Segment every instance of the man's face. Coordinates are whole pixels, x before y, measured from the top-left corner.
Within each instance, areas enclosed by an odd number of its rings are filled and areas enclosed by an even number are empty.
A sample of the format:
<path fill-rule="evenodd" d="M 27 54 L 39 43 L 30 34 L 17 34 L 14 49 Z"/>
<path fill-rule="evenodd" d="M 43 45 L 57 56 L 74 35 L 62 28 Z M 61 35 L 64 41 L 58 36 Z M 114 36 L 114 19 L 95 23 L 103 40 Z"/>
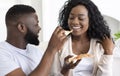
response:
<path fill-rule="evenodd" d="M 31 44 L 38 45 L 39 45 L 38 34 L 41 29 L 39 25 L 38 24 L 39 20 L 38 22 L 38 18 L 36 14 L 34 13 L 29 15 L 25 18 L 27 19 L 24 19 L 25 23 L 24 21 L 25 26 L 26 24 L 27 30 L 25 37 L 24 37 L 26 42 Z"/>
<path fill-rule="evenodd" d="M 33 32 L 28 29 L 26 30 L 28 30 L 26 36 L 25 34 L 25 38 L 26 42 L 31 43 L 29 44 L 39 45 L 38 35 L 33 33 Z"/>

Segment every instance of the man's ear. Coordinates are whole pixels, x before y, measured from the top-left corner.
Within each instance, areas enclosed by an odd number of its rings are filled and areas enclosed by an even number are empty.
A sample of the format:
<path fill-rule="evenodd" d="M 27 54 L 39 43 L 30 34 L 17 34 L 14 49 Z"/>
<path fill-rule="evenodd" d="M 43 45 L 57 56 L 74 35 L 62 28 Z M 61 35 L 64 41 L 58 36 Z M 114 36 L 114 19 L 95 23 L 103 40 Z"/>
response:
<path fill-rule="evenodd" d="M 26 33 L 27 32 L 27 28 L 24 24 L 20 24 L 20 22 L 17 27 L 20 32 L 22 33 Z"/>

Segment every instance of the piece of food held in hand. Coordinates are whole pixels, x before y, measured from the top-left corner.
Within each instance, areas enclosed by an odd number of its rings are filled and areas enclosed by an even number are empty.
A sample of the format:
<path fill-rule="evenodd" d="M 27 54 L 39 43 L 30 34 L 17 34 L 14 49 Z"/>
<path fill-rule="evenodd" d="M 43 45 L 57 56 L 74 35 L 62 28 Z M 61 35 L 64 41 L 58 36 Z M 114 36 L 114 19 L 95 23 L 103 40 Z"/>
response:
<path fill-rule="evenodd" d="M 65 31 L 65 35 L 70 35 L 68 34 L 72 33 L 73 30 L 69 31 Z"/>
<path fill-rule="evenodd" d="M 93 55 L 89 54 L 79 54 L 81 55 L 74 56 L 68 59 L 67 63 L 72 63 L 70 62 L 76 63 L 76 61 L 82 59 L 82 58 L 86 58 L 93 57 Z"/>

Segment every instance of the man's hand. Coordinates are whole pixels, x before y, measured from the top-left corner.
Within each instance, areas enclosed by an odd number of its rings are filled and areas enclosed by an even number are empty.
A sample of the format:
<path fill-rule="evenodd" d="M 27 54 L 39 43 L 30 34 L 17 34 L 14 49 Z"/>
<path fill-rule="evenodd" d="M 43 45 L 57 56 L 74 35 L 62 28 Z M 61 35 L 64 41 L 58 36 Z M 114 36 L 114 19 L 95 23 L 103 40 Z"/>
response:
<path fill-rule="evenodd" d="M 49 42 L 48 47 L 49 49 L 53 50 L 58 51 L 62 48 L 64 44 L 67 39 L 67 36 L 65 34 L 65 30 L 61 28 L 63 27 L 58 26 L 53 33 Z"/>

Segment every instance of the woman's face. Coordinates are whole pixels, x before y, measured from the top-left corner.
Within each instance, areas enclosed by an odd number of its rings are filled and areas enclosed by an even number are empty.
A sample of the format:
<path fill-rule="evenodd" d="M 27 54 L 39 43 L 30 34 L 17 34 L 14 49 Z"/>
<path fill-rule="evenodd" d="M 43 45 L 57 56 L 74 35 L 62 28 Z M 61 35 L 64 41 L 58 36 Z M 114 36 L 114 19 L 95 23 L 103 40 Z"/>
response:
<path fill-rule="evenodd" d="M 75 6 L 74 9 L 73 7 L 69 15 L 68 21 L 68 25 L 71 31 L 72 30 L 73 30 L 72 34 L 76 36 L 83 35 L 81 34 L 86 34 L 87 31 L 89 26 L 89 22 L 88 11 L 85 6 L 81 5 L 77 5 L 79 6 Z"/>

